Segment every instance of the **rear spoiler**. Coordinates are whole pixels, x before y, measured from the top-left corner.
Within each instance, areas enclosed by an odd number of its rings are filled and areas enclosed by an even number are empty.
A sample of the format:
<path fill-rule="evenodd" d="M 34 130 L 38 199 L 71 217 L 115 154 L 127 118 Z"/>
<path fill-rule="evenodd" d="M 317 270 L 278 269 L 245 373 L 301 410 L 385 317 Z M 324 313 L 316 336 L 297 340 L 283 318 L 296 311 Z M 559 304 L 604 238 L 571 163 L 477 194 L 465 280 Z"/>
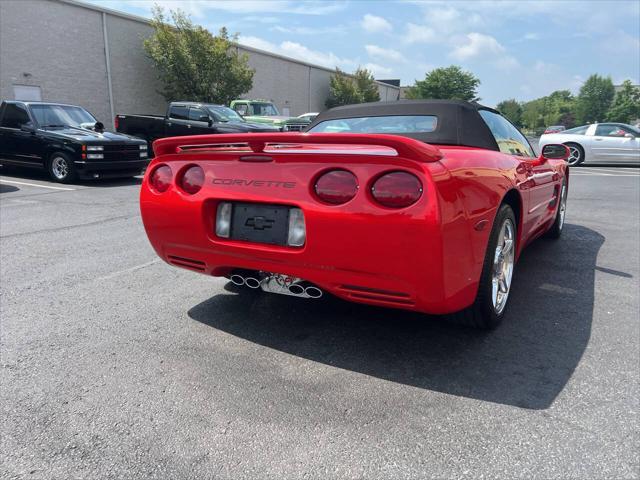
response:
<path fill-rule="evenodd" d="M 210 149 L 218 152 L 227 150 L 236 151 L 240 148 L 247 148 L 258 154 L 264 152 L 266 147 L 307 144 L 312 145 L 347 145 L 370 146 L 382 146 L 390 148 L 396 151 L 398 156 L 419 162 L 434 162 L 440 160 L 443 156 L 440 150 L 434 146 L 415 139 L 395 135 L 375 134 L 321 133 L 245 133 L 241 134 L 224 134 L 172 137 L 156 140 L 153 144 L 153 149 L 156 156 L 184 153 L 191 151 L 201 153 L 205 150 Z M 314 151 L 297 150 L 296 154 L 313 153 L 321 154 L 323 151 Z"/>

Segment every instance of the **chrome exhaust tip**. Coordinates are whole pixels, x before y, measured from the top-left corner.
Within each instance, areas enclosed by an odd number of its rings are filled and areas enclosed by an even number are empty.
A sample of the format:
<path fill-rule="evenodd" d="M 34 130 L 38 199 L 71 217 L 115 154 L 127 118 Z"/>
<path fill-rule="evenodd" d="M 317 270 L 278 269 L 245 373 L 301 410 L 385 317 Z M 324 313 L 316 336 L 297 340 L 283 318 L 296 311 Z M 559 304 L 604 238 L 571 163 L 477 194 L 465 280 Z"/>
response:
<path fill-rule="evenodd" d="M 288 287 L 289 292 L 295 295 L 303 295 L 305 291 L 305 289 L 302 285 L 298 284 L 293 284 Z"/>
<path fill-rule="evenodd" d="M 314 299 L 321 298 L 323 294 L 322 290 L 314 286 L 308 286 L 310 287 L 306 287 L 304 291 L 309 297 Z"/>
<path fill-rule="evenodd" d="M 254 277 L 248 277 L 244 279 L 244 284 L 248 287 L 253 289 L 257 289 L 260 288 L 261 281 Z"/>
<path fill-rule="evenodd" d="M 236 274 L 234 274 L 230 276 L 230 280 L 234 285 L 241 286 L 245 285 L 245 280 L 243 276 Z"/>

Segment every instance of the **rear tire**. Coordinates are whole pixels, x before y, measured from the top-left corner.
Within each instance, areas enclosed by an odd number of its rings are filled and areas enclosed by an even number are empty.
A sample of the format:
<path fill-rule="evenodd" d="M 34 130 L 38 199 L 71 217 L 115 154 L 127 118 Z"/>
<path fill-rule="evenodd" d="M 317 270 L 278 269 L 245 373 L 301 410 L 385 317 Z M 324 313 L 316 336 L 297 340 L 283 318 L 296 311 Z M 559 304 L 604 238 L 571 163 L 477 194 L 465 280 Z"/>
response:
<path fill-rule="evenodd" d="M 50 157 L 48 163 L 48 171 L 50 176 L 53 181 L 61 183 L 70 183 L 76 180 L 77 176 L 74 163 L 73 162 L 68 155 L 58 152 L 54 152 Z"/>
<path fill-rule="evenodd" d="M 564 144 L 564 145 L 568 147 L 570 151 L 570 155 L 567 161 L 570 166 L 578 166 L 584 162 L 585 156 L 584 150 L 582 146 L 576 143 L 569 142 Z"/>
<path fill-rule="evenodd" d="M 452 320 L 457 323 L 482 329 L 494 329 L 502 322 L 506 309 L 512 283 L 515 261 L 515 252 L 517 244 L 517 222 L 512 208 L 506 204 L 502 204 L 497 215 L 490 235 L 477 294 L 474 304 L 462 311 L 452 315 Z"/>

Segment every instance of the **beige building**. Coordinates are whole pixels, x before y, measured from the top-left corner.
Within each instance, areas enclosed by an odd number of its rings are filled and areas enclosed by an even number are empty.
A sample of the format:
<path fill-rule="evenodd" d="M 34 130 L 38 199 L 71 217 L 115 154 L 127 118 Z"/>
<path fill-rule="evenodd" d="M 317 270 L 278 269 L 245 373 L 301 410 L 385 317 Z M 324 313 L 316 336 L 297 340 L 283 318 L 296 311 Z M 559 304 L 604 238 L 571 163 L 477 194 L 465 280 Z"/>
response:
<path fill-rule="evenodd" d="M 72 0 L 0 0 L 0 99 L 42 100 L 82 105 L 109 127 L 116 113 L 163 114 L 166 108 L 165 99 L 157 93 L 160 88 L 154 66 L 145 55 L 142 46 L 143 39 L 153 33 L 147 19 Z M 238 50 L 248 54 L 249 62 L 255 73 L 252 89 L 245 98 L 262 98 L 274 101 L 284 114 L 297 115 L 310 111 L 322 111 L 329 92 L 329 80 L 333 70 L 245 46 L 237 45 Z M 378 82 L 381 100 L 398 100 L 399 87 Z"/>

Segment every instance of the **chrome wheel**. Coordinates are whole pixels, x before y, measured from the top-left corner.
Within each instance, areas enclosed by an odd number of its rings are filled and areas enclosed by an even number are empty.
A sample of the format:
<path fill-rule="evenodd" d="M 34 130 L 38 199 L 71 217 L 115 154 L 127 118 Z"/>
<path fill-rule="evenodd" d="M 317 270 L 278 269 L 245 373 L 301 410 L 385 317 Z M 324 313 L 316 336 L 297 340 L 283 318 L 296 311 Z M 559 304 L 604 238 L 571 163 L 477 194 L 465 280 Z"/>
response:
<path fill-rule="evenodd" d="M 571 165 L 576 165 L 581 162 L 582 157 L 582 153 L 579 147 L 578 147 L 574 145 L 568 145 L 568 146 L 570 153 L 569 157 L 567 158 L 567 162 Z"/>
<path fill-rule="evenodd" d="M 496 249 L 494 255 L 492 281 L 492 297 L 493 307 L 497 315 L 502 313 L 506 305 L 510 289 L 512 279 L 514 264 L 515 236 L 515 228 L 511 218 L 506 218 L 502 225 L 498 236 Z"/>
<path fill-rule="evenodd" d="M 564 182 L 561 188 L 560 199 L 559 209 L 558 213 L 559 217 L 558 229 L 561 230 L 563 227 L 566 211 L 566 203 L 567 191 L 566 186 Z"/>
<path fill-rule="evenodd" d="M 56 157 L 52 159 L 51 170 L 56 179 L 60 180 L 64 180 L 68 176 L 69 172 L 69 167 L 68 163 L 66 159 L 62 157 Z"/>

